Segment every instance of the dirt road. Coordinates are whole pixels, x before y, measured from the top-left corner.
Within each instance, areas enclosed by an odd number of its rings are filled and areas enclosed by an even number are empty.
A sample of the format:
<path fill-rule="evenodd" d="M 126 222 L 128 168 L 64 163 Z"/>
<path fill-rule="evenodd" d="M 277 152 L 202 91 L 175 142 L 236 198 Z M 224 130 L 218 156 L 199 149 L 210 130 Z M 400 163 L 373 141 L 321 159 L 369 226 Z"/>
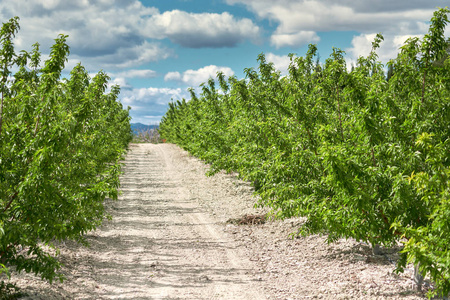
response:
<path fill-rule="evenodd" d="M 180 165 L 178 150 L 166 145 L 154 145 L 149 144 L 136 146 L 127 158 L 126 174 L 122 180 L 123 197 L 121 201 L 115 204 L 115 217 L 109 226 L 110 230 L 99 232 L 100 237 L 105 239 L 105 245 L 109 251 L 104 251 L 103 258 L 106 270 L 97 273 L 99 295 L 105 298 L 120 297 L 134 299 L 138 298 L 155 299 L 175 298 L 190 299 L 256 299 L 264 299 L 263 294 L 254 283 L 256 279 L 252 272 L 256 268 L 251 261 L 237 248 L 233 240 L 223 234 L 222 225 L 203 210 L 196 200 L 196 192 L 190 182 L 195 179 L 198 185 L 201 180 Z"/>
<path fill-rule="evenodd" d="M 240 225 L 235 222 L 226 222 L 232 219 L 237 220 L 245 214 L 261 215 L 264 211 L 253 209 L 254 200 L 250 186 L 231 175 L 219 174 L 212 177 L 205 177 L 206 166 L 174 145 L 166 144 L 137 144 L 132 146 L 126 159 L 121 184 L 122 195 L 118 201 L 109 201 L 107 205 L 113 217 L 112 221 L 106 221 L 101 228 L 87 235 L 90 244 L 88 248 L 69 242 L 61 246 L 61 259 L 65 265 L 63 271 L 67 278 L 66 283 L 49 285 L 30 275 L 13 275 L 13 281 L 29 295 L 23 299 L 271 299 L 424 299 L 424 294 L 415 291 L 411 279 L 411 270 L 400 276 L 392 274 L 395 253 L 387 251 L 385 256 L 372 256 L 369 246 L 353 241 L 343 241 L 330 245 L 324 244 L 324 237 L 315 236 L 292 239 L 289 235 L 299 224 L 300 220 L 291 220 L 268 222 L 262 225 Z"/>
<path fill-rule="evenodd" d="M 87 249 L 72 243 L 67 243 L 63 248 L 62 258 L 66 266 L 65 272 L 68 279 L 51 297 L 74 299 L 266 299 L 254 271 L 256 268 L 243 251 L 236 246 L 236 242 L 225 233 L 221 222 L 199 205 L 198 200 L 210 197 L 207 184 L 202 182 L 208 181 L 202 171 L 188 166 L 185 155 L 175 145 L 133 144 L 127 157 L 121 182 L 122 195 L 119 201 L 107 203 L 113 216 L 112 221 L 107 222 L 97 231 L 87 236 L 91 247 Z M 30 292 L 30 298 L 48 298 L 43 294 L 52 294 L 50 291 L 37 291 Z"/>

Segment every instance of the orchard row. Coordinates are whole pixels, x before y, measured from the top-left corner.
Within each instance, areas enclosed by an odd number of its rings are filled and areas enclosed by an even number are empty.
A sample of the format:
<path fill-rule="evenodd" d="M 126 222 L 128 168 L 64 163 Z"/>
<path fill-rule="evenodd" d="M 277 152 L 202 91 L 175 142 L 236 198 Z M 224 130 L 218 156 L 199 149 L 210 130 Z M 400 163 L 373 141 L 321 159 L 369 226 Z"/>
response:
<path fill-rule="evenodd" d="M 66 36 L 60 35 L 51 49 L 50 57 L 42 65 L 39 44 L 33 45 L 33 51 L 16 53 L 12 41 L 19 28 L 17 17 L 2 25 L 0 36 L 0 91 L 1 95 L 0 120 L 0 272 L 7 274 L 12 267 L 19 271 L 32 272 L 48 280 L 63 279 L 58 273 L 59 265 L 53 243 L 70 239 L 82 242 L 84 233 L 97 227 L 107 215 L 104 206 L 105 198 L 117 198 L 119 182 L 120 162 L 132 137 L 129 113 L 117 100 L 119 89 L 116 85 L 106 94 L 108 76 L 100 71 L 92 80 L 82 65 L 77 65 L 64 80 L 61 75 L 69 54 Z"/>
<path fill-rule="evenodd" d="M 241 178 L 253 182 L 261 204 L 272 208 L 272 213 L 281 218 L 303 216 L 307 220 L 298 231 L 302 234 L 327 234 L 329 241 L 345 238 L 352 238 L 375 245 L 393 246 L 400 242 L 404 243 L 404 250 L 397 268 L 400 272 L 408 261 L 419 265 L 422 273 L 428 274 L 436 285 L 435 292 L 447 294 L 450 290 L 450 77 L 449 41 L 444 35 L 449 9 L 439 9 L 432 18 L 428 34 L 423 39 L 409 38 L 401 48 L 398 56 L 385 66 L 378 60 L 377 51 L 384 37 L 378 34 L 374 41 L 372 50 L 368 57 L 360 57 L 356 66 L 348 71 L 343 51 L 336 49 L 323 64 L 318 62 L 316 46 L 311 45 L 305 57 L 290 56 L 291 61 L 288 75 L 282 76 L 262 54 L 258 57 L 259 69 L 245 69 L 246 78 L 240 80 L 235 77 L 226 78 L 220 73 L 203 85 L 200 97 L 191 90 L 191 99 L 172 102 L 160 125 L 160 135 L 169 142 L 175 143 L 211 165 L 210 174 L 222 170 L 237 172 Z"/>

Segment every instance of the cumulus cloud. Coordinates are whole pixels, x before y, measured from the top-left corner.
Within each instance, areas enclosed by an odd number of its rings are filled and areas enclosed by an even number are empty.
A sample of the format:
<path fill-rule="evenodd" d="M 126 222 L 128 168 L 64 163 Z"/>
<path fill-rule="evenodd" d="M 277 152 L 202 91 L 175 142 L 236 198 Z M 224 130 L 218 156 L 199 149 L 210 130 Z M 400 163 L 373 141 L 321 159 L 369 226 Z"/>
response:
<path fill-rule="evenodd" d="M 29 50 L 33 43 L 40 42 L 42 53 L 49 53 L 49 49 L 58 34 L 64 34 L 69 36 L 67 42 L 70 47 L 71 59 L 81 60 L 86 67 L 95 68 L 125 68 L 138 66 L 148 62 L 162 60 L 172 56 L 173 52 L 154 41 L 150 41 L 140 33 L 142 23 L 153 15 L 159 13 L 158 9 L 144 7 L 141 2 L 134 0 L 95 0 L 91 1 L 31 0 L 25 5 L 19 1 L 6 1 L 0 3 L 0 18 L 5 20 L 15 16 L 20 16 L 21 29 L 16 37 L 15 43 L 18 49 Z"/>
<path fill-rule="evenodd" d="M 213 65 L 209 65 L 204 67 L 197 70 L 187 70 L 182 74 L 178 72 L 170 72 L 165 75 L 165 80 L 168 81 L 172 80 L 174 81 L 178 81 L 190 86 L 197 87 L 202 83 L 207 82 L 209 78 L 216 78 L 217 73 L 221 72 L 227 77 L 233 76 L 234 72 L 231 68 L 227 67 L 222 67 Z"/>
<path fill-rule="evenodd" d="M 348 0 L 339 1 L 327 0 L 305 0 L 301 1 L 295 0 L 225 0 L 229 4 L 242 4 L 262 19 L 267 19 L 277 25 L 276 31 L 270 39 L 275 46 L 297 46 L 317 42 L 317 32 L 338 30 L 343 31 L 358 31 L 365 34 L 370 34 L 374 32 L 381 32 L 392 35 L 411 35 L 422 34 L 427 21 L 429 21 L 437 6 L 442 6 L 442 1 L 438 0 L 423 1 L 417 0 L 400 0 L 396 1 L 386 0 L 377 1 L 367 0 L 352 1 Z"/>
<path fill-rule="evenodd" d="M 256 41 L 260 34 L 260 29 L 248 18 L 238 19 L 226 12 L 221 14 L 213 13 L 189 13 L 178 10 L 174 10 L 152 16 L 147 25 L 147 36 L 161 39 L 167 37 L 173 42 L 188 48 L 194 48 L 209 47 L 213 48 L 224 47 L 232 47 L 248 39 Z"/>

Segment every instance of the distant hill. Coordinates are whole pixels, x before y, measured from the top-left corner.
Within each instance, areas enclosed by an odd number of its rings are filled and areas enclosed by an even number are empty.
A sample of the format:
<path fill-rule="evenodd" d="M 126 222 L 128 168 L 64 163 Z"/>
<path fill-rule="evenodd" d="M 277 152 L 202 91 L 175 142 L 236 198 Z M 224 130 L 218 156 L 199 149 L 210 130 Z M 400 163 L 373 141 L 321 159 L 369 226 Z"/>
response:
<path fill-rule="evenodd" d="M 140 123 L 131 123 L 131 128 L 134 133 L 137 133 L 142 131 L 146 131 L 152 129 L 158 128 L 160 126 L 156 125 L 148 125 Z"/>

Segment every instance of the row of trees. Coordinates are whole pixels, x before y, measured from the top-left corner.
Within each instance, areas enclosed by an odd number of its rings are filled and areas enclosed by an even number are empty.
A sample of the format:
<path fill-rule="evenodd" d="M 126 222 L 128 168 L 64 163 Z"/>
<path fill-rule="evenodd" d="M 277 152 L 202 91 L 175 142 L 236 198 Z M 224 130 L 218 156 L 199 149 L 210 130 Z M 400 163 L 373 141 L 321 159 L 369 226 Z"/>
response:
<path fill-rule="evenodd" d="M 50 281 L 63 277 L 56 272 L 60 266 L 56 256 L 58 250 L 52 245 L 56 241 L 70 239 L 83 242 L 83 234 L 99 225 L 107 215 L 104 208 L 104 198 L 117 198 L 119 182 L 120 162 L 132 137 L 129 113 L 117 100 L 119 87 L 113 86 L 110 92 L 105 94 L 109 77 L 102 71 L 92 78 L 81 65 L 77 65 L 64 80 L 61 75 L 70 52 L 64 34 L 58 37 L 51 49 L 50 57 L 42 65 L 39 44 L 34 44 L 32 52 L 15 52 L 13 39 L 19 28 L 17 17 L 2 25 L 0 36 L 0 91 L 1 95 L 0 120 L 0 273 L 8 273 L 12 266 L 19 271 L 33 272 Z"/>
<path fill-rule="evenodd" d="M 397 58 L 388 62 L 389 78 L 385 75 L 385 66 L 379 62 L 376 51 L 384 37 L 376 35 L 370 56 L 359 58 L 357 64 L 350 72 L 347 68 L 343 51 L 336 48 L 324 64 L 317 63 L 317 47 L 311 44 L 305 57 L 290 56 L 291 62 L 288 75 L 282 76 L 262 54 L 258 57 L 259 69 L 245 69 L 246 79 L 231 77 L 226 81 L 222 73 L 217 74 L 218 89 L 213 78 L 203 85 L 200 97 L 191 90 L 191 100 L 172 102 L 160 125 L 161 137 L 182 147 L 211 165 L 210 174 L 222 170 L 238 172 L 241 177 L 254 183 L 261 204 L 272 208 L 273 214 L 281 218 L 301 216 L 306 218 L 306 222 L 299 230 L 300 234 L 326 233 L 330 242 L 340 238 L 352 238 L 375 245 L 380 244 L 389 247 L 403 241 L 405 247 L 397 267 L 400 272 L 410 262 L 419 264 L 421 272 L 429 275 L 436 285 L 435 293 L 446 294 L 450 292 L 450 63 L 446 51 L 449 42 L 444 35 L 449 9 L 439 9 L 433 16 L 428 34 L 422 39 L 410 37 L 401 48 Z"/>

